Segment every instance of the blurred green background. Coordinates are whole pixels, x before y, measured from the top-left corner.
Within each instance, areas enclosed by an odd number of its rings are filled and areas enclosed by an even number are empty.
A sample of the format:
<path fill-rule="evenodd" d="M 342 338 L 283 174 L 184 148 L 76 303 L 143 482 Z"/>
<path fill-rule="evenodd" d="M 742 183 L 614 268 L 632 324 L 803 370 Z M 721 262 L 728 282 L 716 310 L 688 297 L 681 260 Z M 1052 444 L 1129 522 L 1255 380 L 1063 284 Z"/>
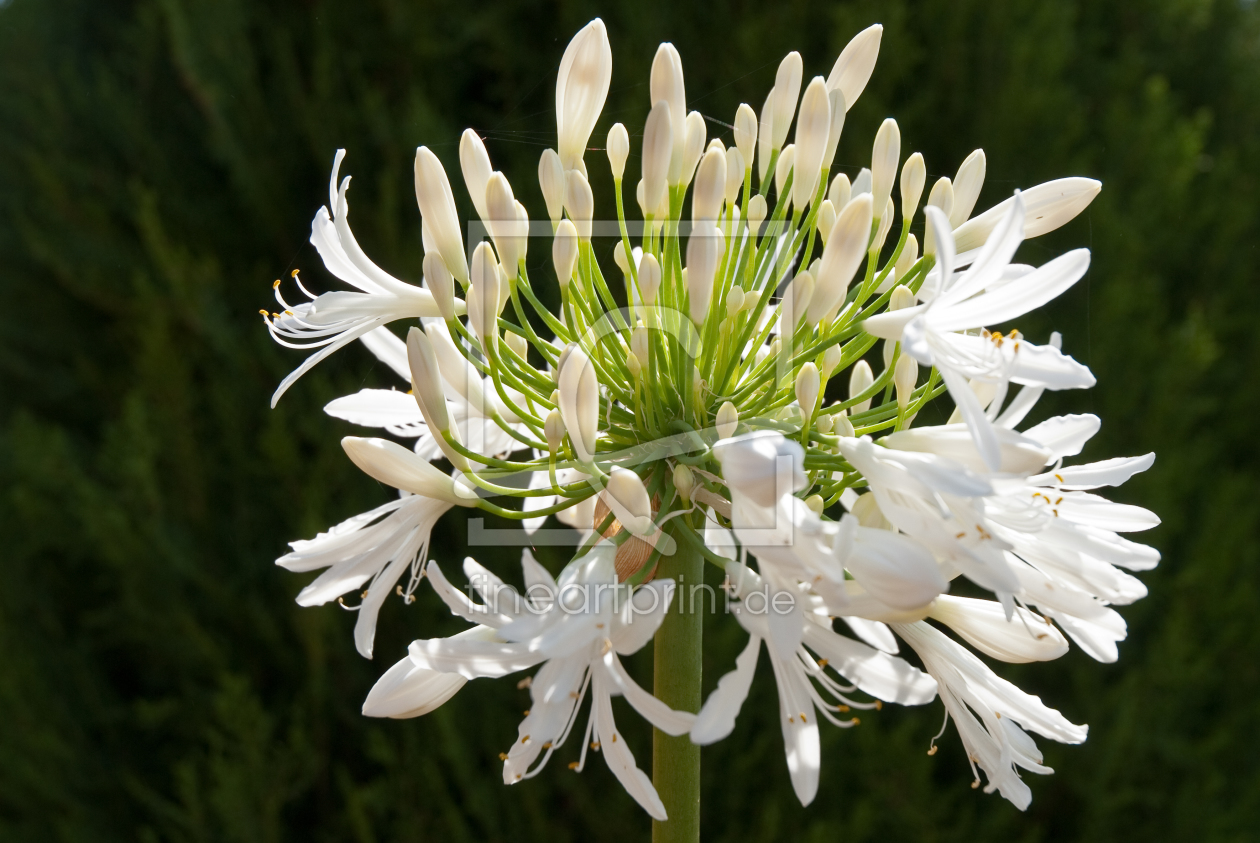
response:
<path fill-rule="evenodd" d="M 894 841 L 1250 840 L 1260 819 L 1257 548 L 1260 325 L 1255 299 L 1260 181 L 1260 11 L 1240 0 L 831 2 L 414 3 L 403 0 L 11 0 L 0 8 L 0 838 L 9 841 L 180 841 L 643 840 L 650 824 L 598 760 L 580 777 L 564 769 L 577 741 L 535 780 L 504 788 L 496 754 L 510 743 L 528 696 L 510 681 L 473 683 L 440 711 L 415 721 L 368 721 L 357 712 L 370 685 L 413 639 L 458 630 L 427 589 L 415 605 L 386 604 L 373 663 L 354 654 L 351 616 L 335 606 L 299 610 L 292 598 L 308 579 L 273 567 L 285 545 L 383 501 L 388 493 L 351 467 L 337 443 L 352 428 L 320 412 L 330 398 L 393 379 L 360 347 L 319 366 L 270 411 L 267 397 L 302 355 L 274 346 L 259 320 L 273 280 L 298 267 L 316 290 L 332 286 L 307 238 L 336 147 L 347 147 L 357 238 L 387 271 L 418 281 L 422 254 L 410 172 L 415 146 L 429 144 L 455 174 L 458 132 L 475 126 L 533 215 L 543 216 L 535 164 L 554 136 L 554 74 L 567 39 L 596 13 L 607 22 L 615 56 L 612 92 L 592 145 L 619 119 L 637 136 L 648 106 L 647 73 L 657 42 L 672 39 L 683 56 L 689 102 L 722 138 L 741 100 L 759 108 L 783 53 L 800 49 L 808 76 L 825 73 L 851 35 L 877 20 L 886 26 L 877 74 L 849 117 L 836 163 L 851 174 L 868 161 L 875 126 L 890 113 L 901 122 L 904 151 L 922 150 L 931 176 L 950 175 L 974 146 L 987 149 L 990 173 L 978 209 L 1049 177 L 1084 174 L 1104 181 L 1104 192 L 1076 222 L 1023 248 L 1033 264 L 1080 244 L 1094 250 L 1092 272 L 1058 303 L 1018 326 L 1037 339 L 1055 327 L 1100 380 L 1092 392 L 1050 396 L 1039 411 L 1098 412 L 1105 424 L 1086 457 L 1159 453 L 1157 464 L 1114 496 L 1155 509 L 1165 524 L 1145 537 L 1165 553 L 1146 600 L 1123 610 L 1131 629 L 1117 665 L 1099 665 L 1076 651 L 1054 664 L 998 669 L 1092 731 L 1081 748 L 1041 742 L 1056 776 L 1029 776 L 1035 799 L 1027 814 L 975 790 L 953 728 L 935 758 L 925 754 L 942 709 L 886 710 L 851 731 L 825 730 L 821 793 L 802 809 L 789 788 L 767 661 L 733 736 L 703 753 L 706 839 Z M 728 617 L 709 624 L 707 685 L 728 668 L 743 637 Z M 437 528 L 433 555 L 452 571 L 465 551 L 463 527 L 452 514 Z M 641 765 L 650 766 L 648 730 L 619 708 Z M 597 192 L 606 202 L 611 186 L 602 152 L 587 153 Z M 516 554 L 478 555 L 510 575 Z M 546 267 L 548 249 L 535 242 L 530 263 Z M 632 666 L 649 683 L 650 660 Z"/>

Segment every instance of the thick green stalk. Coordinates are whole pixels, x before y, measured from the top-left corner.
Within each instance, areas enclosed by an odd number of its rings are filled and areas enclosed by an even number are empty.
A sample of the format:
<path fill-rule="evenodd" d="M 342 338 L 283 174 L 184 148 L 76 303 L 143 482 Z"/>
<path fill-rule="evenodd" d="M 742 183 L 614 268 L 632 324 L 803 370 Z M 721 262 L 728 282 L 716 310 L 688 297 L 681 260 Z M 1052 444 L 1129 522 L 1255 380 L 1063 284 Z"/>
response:
<path fill-rule="evenodd" d="M 673 602 L 654 639 L 654 695 L 675 710 L 698 712 L 701 705 L 702 632 L 706 594 L 698 593 L 694 608 L 689 598 L 693 587 L 703 583 L 704 557 L 675 529 L 676 551 L 673 556 L 661 557 L 658 578 L 673 578 L 677 586 Z M 653 781 L 668 814 L 667 822 L 653 821 L 653 843 L 695 843 L 700 840 L 700 747 L 692 743 L 687 735 L 675 737 L 654 729 L 653 748 Z M 680 516 L 675 521 L 689 517 Z"/>

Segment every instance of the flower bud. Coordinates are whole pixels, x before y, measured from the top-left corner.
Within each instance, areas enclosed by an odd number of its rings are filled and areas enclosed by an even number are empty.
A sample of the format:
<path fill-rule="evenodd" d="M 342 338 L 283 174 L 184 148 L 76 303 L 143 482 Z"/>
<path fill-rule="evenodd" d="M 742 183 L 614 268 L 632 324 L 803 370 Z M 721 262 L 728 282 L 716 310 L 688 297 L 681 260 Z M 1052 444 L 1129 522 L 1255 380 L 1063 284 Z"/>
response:
<path fill-rule="evenodd" d="M 667 177 L 669 173 L 673 142 L 672 120 L 670 104 L 663 99 L 655 102 L 645 123 L 642 158 L 642 170 L 644 190 L 643 204 L 645 208 L 645 218 L 652 216 L 666 194 Z M 684 116 L 679 116 L 678 131 L 681 136 L 685 131 Z M 661 54 L 658 50 L 658 61 Z"/>
<path fill-rule="evenodd" d="M 773 121 L 773 149 L 781 149 L 787 137 L 797 105 L 803 76 L 803 62 L 799 52 L 793 51 L 783 58 L 777 72 L 774 92 Z"/>
<path fill-rule="evenodd" d="M 692 199 L 692 224 L 698 224 L 702 221 L 716 221 L 720 215 L 724 193 L 726 186 L 726 155 L 716 150 L 712 150 L 704 154 L 696 176 Z M 733 150 L 737 155 L 739 150 Z"/>
<path fill-rule="evenodd" d="M 553 227 L 562 218 L 564 198 L 564 171 L 558 154 L 555 150 L 548 148 L 542 154 L 539 164 L 539 180 L 541 189 Z"/>
<path fill-rule="evenodd" d="M 643 535 L 653 532 L 655 528 L 652 522 L 651 502 L 645 487 L 637 474 L 630 470 L 615 465 L 611 470 L 606 487 L 607 502 L 621 524 L 632 533 L 636 535 Z"/>
<path fill-rule="evenodd" d="M 670 184 L 687 186 L 691 181 L 704 150 L 707 130 L 703 117 L 698 111 L 692 111 L 687 115 L 685 123 L 686 136 L 684 145 L 683 164 L 678 181 Z"/>
<path fill-rule="evenodd" d="M 763 194 L 756 194 L 749 200 L 748 213 L 748 220 L 750 231 L 755 239 L 760 228 L 768 213 L 767 202 Z"/>
<path fill-rule="evenodd" d="M 899 285 L 893 291 L 890 297 L 889 307 L 889 311 L 894 311 L 904 309 L 915 306 L 917 299 L 916 295 L 906 285 Z"/>
<path fill-rule="evenodd" d="M 692 397 L 694 406 L 702 406 L 702 394 L 707 385 L 697 367 L 693 365 L 691 382 L 692 386 Z"/>
<path fill-rule="evenodd" d="M 469 195 L 480 218 L 484 221 L 489 219 L 486 198 L 486 190 L 492 171 L 491 163 L 483 143 L 477 134 L 471 129 L 466 129 L 461 138 L 459 146 L 459 154 L 461 169 Z"/>
<path fill-rule="evenodd" d="M 814 426 L 817 431 L 823 434 L 830 434 L 834 425 L 833 416 L 830 414 L 820 414 L 814 421 Z"/>
<path fill-rule="evenodd" d="M 1020 193 L 1025 206 L 1024 239 L 1035 237 L 1056 229 L 1077 216 L 1101 190 L 1101 183 L 1093 179 L 1072 177 L 1041 184 Z M 986 211 L 981 215 L 962 224 L 955 233 L 956 251 L 960 254 L 980 247 L 1000 221 L 1005 217 L 1014 201 L 1012 197 Z"/>
<path fill-rule="evenodd" d="M 552 252 L 553 261 L 559 286 L 563 289 L 573 277 L 579 252 L 579 242 L 577 229 L 569 219 L 562 219 L 557 227 L 553 241 Z"/>
<path fill-rule="evenodd" d="M 948 177 L 941 177 L 934 185 L 929 195 L 928 206 L 937 207 L 948 218 L 954 202 L 952 183 Z M 926 257 L 936 255 L 936 241 L 934 227 L 930 224 L 925 227 L 925 232 L 923 253 Z"/>
<path fill-rule="evenodd" d="M 872 174 L 870 168 L 862 168 L 853 181 L 851 195 L 851 199 L 865 193 L 871 193 L 872 187 Z"/>
<path fill-rule="evenodd" d="M 898 412 L 904 412 L 910 401 L 918 378 L 918 364 L 911 355 L 903 353 L 898 356 L 895 366 L 893 376 Z"/>
<path fill-rule="evenodd" d="M 625 276 L 630 276 L 630 263 L 625 248 L 624 241 L 618 240 L 614 248 L 613 258 L 616 265 Z"/>
<path fill-rule="evenodd" d="M 492 354 L 497 340 L 497 321 L 501 288 L 498 265 L 489 243 L 483 241 L 474 249 L 470 285 L 467 295 L 469 320 L 470 326 L 479 338 L 487 354 Z"/>
<path fill-rule="evenodd" d="M 831 345 L 826 350 L 823 355 L 822 371 L 824 380 L 828 380 L 831 376 L 843 358 L 843 353 L 839 345 Z"/>
<path fill-rule="evenodd" d="M 673 479 L 674 485 L 683 503 L 686 504 L 691 504 L 691 495 L 695 485 L 694 473 L 684 463 L 679 463 L 675 465 L 673 473 Z"/>
<path fill-rule="evenodd" d="M 842 411 L 833 415 L 833 429 L 837 436 L 852 438 L 856 436 L 856 431 L 846 411 Z"/>
<path fill-rule="evenodd" d="M 866 254 L 872 219 L 870 195 L 864 194 L 849 202 L 839 214 L 824 248 L 815 289 L 806 318 L 813 325 L 832 314 L 843 302 L 850 282 Z"/>
<path fill-rule="evenodd" d="M 903 218 L 907 220 L 914 218 L 925 185 L 926 171 L 924 160 L 921 153 L 915 152 L 907 160 L 902 169 L 901 178 L 901 191 L 902 213 Z"/>
<path fill-rule="evenodd" d="M 760 113 L 757 158 L 760 190 L 765 193 L 765 184 L 769 169 L 770 161 L 773 156 L 773 123 L 775 91 L 773 87 L 767 96 Z"/>
<path fill-rule="evenodd" d="M 516 274 L 518 261 L 521 257 L 519 240 L 524 239 L 518 237 L 518 219 L 516 202 L 509 182 L 501 172 L 495 172 L 490 177 L 487 185 L 485 202 L 488 214 L 484 218 L 489 228 L 504 271 L 512 276 Z"/>
<path fill-rule="evenodd" d="M 740 311 L 744 302 L 744 290 L 736 285 L 729 292 L 726 299 L 727 317 L 733 319 Z"/>
<path fill-rule="evenodd" d="M 820 204 L 816 218 L 816 226 L 820 237 L 824 246 L 829 238 L 831 230 L 834 225 L 836 217 L 836 212 L 834 206 L 828 198 Z"/>
<path fill-rule="evenodd" d="M 409 331 L 407 341 L 409 367 L 411 371 L 412 392 L 427 422 L 434 426 L 435 431 L 448 430 L 450 423 L 443 391 L 439 366 L 431 342 L 424 332 L 414 325 Z"/>
<path fill-rule="evenodd" d="M 882 359 L 884 366 L 884 370 L 887 370 L 893 360 L 894 351 L 896 350 L 897 340 L 887 339 L 882 343 Z"/>
<path fill-rule="evenodd" d="M 607 136 L 606 150 L 614 180 L 621 181 L 623 177 L 625 166 L 629 153 L 629 139 L 627 130 L 623 124 L 619 122 L 613 125 Z"/>
<path fill-rule="evenodd" d="M 733 128 L 734 141 L 742 156 L 746 167 L 751 166 L 755 156 L 758 133 L 756 113 L 750 105 L 742 103 L 737 110 Z"/>
<path fill-rule="evenodd" d="M 611 81 L 612 56 L 605 26 L 597 17 L 576 34 L 566 48 L 557 77 L 556 96 L 556 108 L 560 158 L 565 171 L 577 168 L 582 159 L 591 134 L 604 105 Z"/>
<path fill-rule="evenodd" d="M 425 282 L 443 319 L 453 319 L 456 315 L 454 300 L 454 284 L 453 277 L 447 268 L 440 254 L 436 251 L 425 254 L 423 262 L 423 270 Z"/>
<path fill-rule="evenodd" d="M 880 218 L 876 234 L 872 241 L 869 248 L 878 253 L 882 248 L 889 233 L 895 214 L 895 207 L 891 197 L 886 201 L 884 212 Z"/>
<path fill-rule="evenodd" d="M 869 389 L 874 383 L 873 373 L 869 364 L 864 360 L 860 360 L 852 367 L 849 384 L 849 396 L 851 400 Z M 854 414 L 865 412 L 870 409 L 872 399 L 868 398 L 856 404 L 851 408 Z"/>
<path fill-rule="evenodd" d="M 791 340 L 796 327 L 807 312 L 809 303 L 815 292 L 815 283 L 811 274 L 807 271 L 803 271 L 795 277 L 785 290 L 780 306 L 780 315 L 779 334 Z"/>
<path fill-rule="evenodd" d="M 661 282 L 661 272 L 659 264 L 655 256 L 649 253 L 644 253 L 638 268 L 638 280 L 640 297 L 644 305 L 649 306 L 654 305 Z"/>
<path fill-rule="evenodd" d="M 918 241 L 914 234 L 909 234 L 894 268 L 894 272 L 890 274 L 888 283 L 904 279 L 918 260 Z"/>
<path fill-rule="evenodd" d="M 649 346 L 650 338 L 646 327 L 640 326 L 633 329 L 631 336 L 630 348 L 633 356 L 636 358 L 643 368 L 647 368 L 649 361 Z"/>
<path fill-rule="evenodd" d="M 594 201 L 591 188 L 586 178 L 580 171 L 571 170 L 566 173 L 566 185 L 565 206 L 577 229 L 580 238 L 584 241 L 589 242 L 591 237 L 592 223 L 594 208 Z"/>
<path fill-rule="evenodd" d="M 828 137 L 822 164 L 823 169 L 829 169 L 834 161 L 836 153 L 843 129 L 847 109 L 843 94 L 838 90 L 830 90 L 828 94 L 828 99 L 830 115 Z"/>
<path fill-rule="evenodd" d="M 986 156 L 982 149 L 977 149 L 970 154 L 960 166 L 953 183 L 954 200 L 952 209 L 948 213 L 951 228 L 956 229 L 969 218 L 983 186 L 987 167 Z"/>
<path fill-rule="evenodd" d="M 437 248 L 448 268 L 461 283 L 467 284 L 469 277 L 462 237 L 453 195 L 444 169 L 438 158 L 426 147 L 421 146 L 417 150 L 414 168 L 414 178 L 418 205 L 423 219 L 427 224 Z"/>
<path fill-rule="evenodd" d="M 814 363 L 808 362 L 803 364 L 797 375 L 795 382 L 795 395 L 802 412 L 807 420 L 811 419 L 815 410 L 821 386 L 820 373 Z"/>
<path fill-rule="evenodd" d="M 736 146 L 725 151 L 726 161 L 724 199 L 727 205 L 733 209 L 736 205 L 736 201 L 744 180 L 745 170 L 745 160 L 740 149 Z"/>
<path fill-rule="evenodd" d="M 815 494 L 805 498 L 805 503 L 808 509 L 816 515 L 821 515 L 824 509 L 824 501 L 821 495 Z"/>
<path fill-rule="evenodd" d="M 811 203 L 817 188 L 831 126 L 830 107 L 824 79 L 820 76 L 814 78 L 807 87 L 801 101 L 795 136 L 796 158 L 792 192 L 794 205 L 799 209 L 803 209 Z"/>
<path fill-rule="evenodd" d="M 726 439 L 735 435 L 737 429 L 739 416 L 735 406 L 731 401 L 725 401 L 719 409 L 715 418 L 716 431 L 719 439 Z"/>
<path fill-rule="evenodd" d="M 697 326 L 703 324 L 711 299 L 715 275 L 725 246 L 721 231 L 713 224 L 707 221 L 694 228 L 688 242 L 687 253 L 686 284 L 689 296 L 689 316 Z"/>
<path fill-rule="evenodd" d="M 829 188 L 828 197 L 838 215 L 850 201 L 852 193 L 850 181 L 846 174 L 840 172 L 833 179 Z"/>
<path fill-rule="evenodd" d="M 852 107 L 865 88 L 872 74 L 878 56 L 883 26 L 876 24 L 859 33 L 848 43 L 837 59 L 827 81 L 828 90 L 841 90 L 848 108 Z"/>
<path fill-rule="evenodd" d="M 894 118 L 886 118 L 877 133 L 873 148 L 871 171 L 873 204 L 876 214 L 882 217 L 886 203 L 890 197 L 893 183 L 895 179 L 900 153 L 900 130 Z"/>
<path fill-rule="evenodd" d="M 560 367 L 558 389 L 560 394 L 559 407 L 566 429 L 569 433 L 575 453 L 582 463 L 590 462 L 595 452 L 599 411 L 599 386 L 594 366 L 580 346 L 572 345 Z"/>
<path fill-rule="evenodd" d="M 505 331 L 504 340 L 509 349 L 518 357 L 522 360 L 528 361 L 528 343 L 525 338 L 511 331 Z"/>
<path fill-rule="evenodd" d="M 638 358 L 633 355 L 627 355 L 626 360 L 627 368 L 632 378 L 637 382 L 641 376 L 643 367 Z"/>
<path fill-rule="evenodd" d="M 558 409 L 552 409 L 544 422 L 544 435 L 548 444 L 549 450 L 552 455 L 557 453 L 563 441 L 565 430 L 562 416 Z"/>
<path fill-rule="evenodd" d="M 748 312 L 755 310 L 760 300 L 760 292 L 755 290 L 744 291 L 743 303 L 741 310 Z"/>
<path fill-rule="evenodd" d="M 671 43 L 661 43 L 654 58 L 650 75 L 650 96 L 654 109 L 657 102 L 664 101 L 667 105 L 670 125 L 675 129 L 670 145 L 669 163 L 666 174 L 670 184 L 677 184 L 682 171 L 684 147 L 686 138 L 684 126 L 686 117 L 685 88 L 680 55 Z M 649 188 L 649 199 L 652 194 Z"/>
<path fill-rule="evenodd" d="M 793 169 L 795 161 L 795 148 L 793 144 L 789 144 L 781 150 L 776 166 L 775 181 L 776 197 L 782 196 L 787 179 Z"/>

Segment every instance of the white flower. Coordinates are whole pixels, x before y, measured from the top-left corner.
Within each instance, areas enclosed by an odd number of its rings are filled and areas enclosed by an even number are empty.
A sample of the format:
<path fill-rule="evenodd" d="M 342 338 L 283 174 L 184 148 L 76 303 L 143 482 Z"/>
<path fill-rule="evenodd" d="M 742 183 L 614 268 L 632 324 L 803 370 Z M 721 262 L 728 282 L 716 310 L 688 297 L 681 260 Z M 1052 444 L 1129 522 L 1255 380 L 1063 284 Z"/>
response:
<path fill-rule="evenodd" d="M 350 342 L 389 322 L 406 318 L 441 316 L 434 298 L 428 290 L 398 280 L 381 269 L 364 254 L 349 228 L 347 191 L 350 181 L 349 175 L 338 185 L 339 168 L 346 150 L 336 152 L 329 188 L 329 205 L 320 208 L 313 221 L 310 241 L 316 248 L 329 272 L 361 292 L 334 291 L 315 296 L 297 281 L 299 287 L 310 301 L 290 305 L 282 296 L 276 282 L 276 297 L 283 311 L 265 319 L 275 341 L 290 348 L 319 348 L 283 380 L 271 398 L 272 407 L 293 383 L 322 360 Z M 462 302 L 457 302 L 457 311 L 462 312 Z"/>
<path fill-rule="evenodd" d="M 602 542 L 584 557 L 570 564 L 557 583 L 526 551 L 522 561 L 528 590 L 521 595 L 469 558 L 464 570 L 486 603 L 476 604 L 449 583 L 434 564 L 428 570 L 435 589 L 456 615 L 494 630 L 493 634 L 414 641 L 409 648 L 411 666 L 461 676 L 467 679 L 503 676 L 541 664 L 530 685 L 532 703 L 510 751 L 504 755 L 504 782 L 509 785 L 537 774 L 570 733 L 589 687 L 593 701 L 579 761 L 570 766 L 581 770 L 588 746 L 602 751 L 609 767 L 633 798 L 655 819 L 667 820 L 665 809 L 649 778 L 636 766 L 635 759 L 613 720 L 610 697 L 623 694 L 631 706 L 655 726 L 670 735 L 686 735 L 696 719 L 694 714 L 672 710 L 634 682 L 617 657 L 634 653 L 649 641 L 662 621 L 675 591 L 673 580 L 657 580 L 634 590 L 617 584 L 613 544 Z"/>
<path fill-rule="evenodd" d="M 997 676 L 974 655 L 925 622 L 894 624 L 895 631 L 913 647 L 938 685 L 942 701 L 956 725 L 973 768 L 979 766 L 987 776 L 986 792 L 997 790 L 1021 811 L 1031 802 L 1031 791 L 1019 776 L 1016 766 L 1042 775 L 1054 772 L 1042 764 L 1042 756 L 1026 729 L 1064 743 L 1081 744 L 1087 737 L 1087 727 L 1072 724 L 1056 711 Z M 981 782 L 976 772 L 976 787 Z"/>
<path fill-rule="evenodd" d="M 557 125 L 560 157 L 565 170 L 577 169 L 581 164 L 587 143 L 604 105 L 611 79 L 612 57 L 606 29 L 601 19 L 596 18 L 574 36 L 564 52 L 557 78 L 556 97 Z"/>
<path fill-rule="evenodd" d="M 938 246 L 937 280 L 942 289 L 929 291 L 930 300 L 925 304 L 879 315 L 866 320 L 863 327 L 874 336 L 901 342 L 904 350 L 922 364 L 937 367 L 990 468 L 997 469 L 1000 448 L 992 426 L 968 384 L 967 379 L 1004 385 L 1011 382 L 1043 388 L 1058 389 L 1091 387 L 1095 381 L 1088 369 L 1050 346 L 1036 346 L 1012 330 L 1010 338 L 984 330 L 986 325 L 1008 321 L 1052 300 L 1081 278 L 1089 265 L 1089 250 L 1077 249 L 1035 270 L 1009 264 L 1023 238 L 1025 205 L 1018 194 L 967 272 L 954 277 L 953 239 L 946 215 L 932 205 L 925 209 Z"/>
<path fill-rule="evenodd" d="M 740 600 L 729 607 L 737 620 L 750 634 L 749 643 L 737 659 L 735 670 L 722 677 L 716 690 L 707 699 L 690 734 L 696 744 L 710 744 L 728 736 L 751 686 L 761 642 L 765 640 L 779 693 L 780 717 L 789 772 L 795 793 L 803 805 L 809 805 L 817 793 L 820 758 L 817 712 L 837 726 L 856 726 L 858 719 L 843 720 L 835 715 L 853 708 L 878 708 L 880 704 L 860 702 L 847 695 L 859 689 L 881 700 L 906 705 L 922 705 L 936 698 L 936 682 L 901 659 L 833 632 L 827 617 L 808 610 L 803 592 L 768 589 L 761 576 L 733 561 L 727 567 L 732 595 Z M 827 666 L 852 684 L 841 683 L 827 673 Z"/>

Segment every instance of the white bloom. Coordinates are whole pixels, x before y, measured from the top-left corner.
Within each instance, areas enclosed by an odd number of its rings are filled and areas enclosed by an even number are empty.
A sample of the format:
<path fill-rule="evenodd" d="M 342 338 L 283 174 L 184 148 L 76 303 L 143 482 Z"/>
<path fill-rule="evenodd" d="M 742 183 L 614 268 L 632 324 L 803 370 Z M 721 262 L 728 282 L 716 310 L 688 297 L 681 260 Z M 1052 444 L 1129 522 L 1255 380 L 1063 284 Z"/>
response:
<path fill-rule="evenodd" d="M 588 141 L 604 105 L 611 81 L 612 63 L 611 49 L 603 22 L 597 17 L 574 36 L 565 50 L 557 77 L 556 98 L 557 127 L 559 140 L 559 154 L 565 170 L 577 169 L 581 163 Z"/>
<path fill-rule="evenodd" d="M 338 173 L 346 150 L 337 150 L 329 186 L 329 204 L 318 211 L 312 223 L 311 240 L 328 270 L 361 292 L 335 291 L 316 296 L 297 284 L 310 301 L 290 306 L 282 296 L 276 283 L 276 297 L 283 311 L 267 319 L 268 329 L 277 342 L 291 348 L 319 348 L 283 380 L 271 398 L 272 407 L 295 381 L 322 360 L 352 341 L 385 324 L 402 318 L 437 317 L 441 314 L 429 290 L 400 281 L 382 270 L 363 253 L 349 228 L 347 191 L 351 180 L 348 176 L 338 185 Z"/>
<path fill-rule="evenodd" d="M 469 280 L 467 264 L 454 197 L 445 171 L 440 161 L 427 147 L 422 146 L 417 149 L 414 167 L 414 178 L 417 201 L 425 226 L 432 236 L 434 244 L 452 274 L 465 285 Z"/>
<path fill-rule="evenodd" d="M 912 624 L 895 624 L 894 630 L 916 650 L 928 671 L 937 681 L 942 701 L 958 729 L 978 784 L 980 780 L 974 768 L 978 765 L 987 775 L 986 793 L 997 790 L 1021 811 L 1031 802 L 1031 792 L 1018 774 L 1016 767 L 1041 774 L 1054 772 L 1042 764 L 1042 756 L 1026 729 L 1064 743 L 1081 744 L 1087 737 L 1087 727 L 1072 724 L 1056 711 L 997 676 L 974 655 L 925 622 Z"/>
<path fill-rule="evenodd" d="M 865 88 L 872 74 L 878 55 L 883 29 L 882 25 L 875 24 L 859 33 L 848 43 L 837 59 L 827 80 L 827 90 L 838 90 L 843 94 L 846 110 L 853 106 Z"/>
<path fill-rule="evenodd" d="M 530 685 L 532 704 L 519 729 L 519 738 L 504 757 L 503 781 L 509 785 L 537 774 L 570 734 L 588 688 L 593 700 L 577 770 L 583 767 L 588 745 L 601 750 L 611 770 L 634 799 L 656 820 L 668 819 L 652 782 L 639 768 L 613 720 L 610 697 L 623 694 L 632 707 L 656 727 L 671 735 L 687 734 L 696 719 L 694 714 L 672 710 L 634 682 L 617 657 L 632 654 L 649 642 L 662 621 L 675 591 L 673 580 L 658 580 L 633 590 L 618 584 L 613 560 L 615 547 L 603 542 L 585 556 L 567 566 L 557 583 L 526 551 L 522 561 L 528 591 L 521 595 L 469 558 L 464 570 L 486 603 L 476 604 L 449 583 L 434 564 L 428 572 L 435 589 L 456 615 L 493 630 L 492 637 L 483 635 L 414 641 L 409 650 L 412 666 L 471 679 L 503 676 L 541 664 Z"/>

